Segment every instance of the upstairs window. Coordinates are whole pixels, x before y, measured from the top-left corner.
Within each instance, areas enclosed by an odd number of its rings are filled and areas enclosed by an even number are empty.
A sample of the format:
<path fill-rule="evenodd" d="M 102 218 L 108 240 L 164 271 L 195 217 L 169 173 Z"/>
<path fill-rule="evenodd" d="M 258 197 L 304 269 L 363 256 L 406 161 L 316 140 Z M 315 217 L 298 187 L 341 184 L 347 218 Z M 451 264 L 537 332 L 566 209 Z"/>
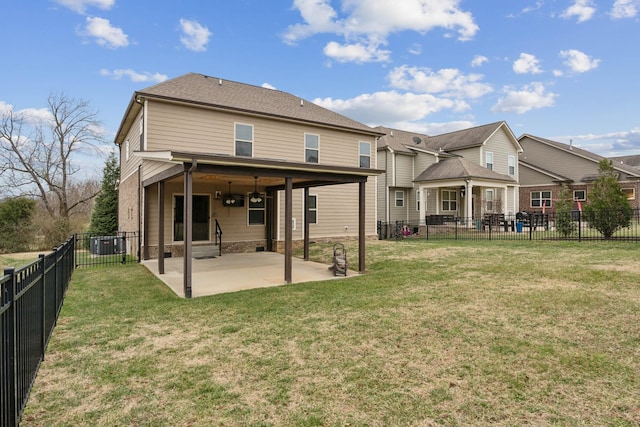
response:
<path fill-rule="evenodd" d="M 253 157 L 253 125 L 242 124 L 236 123 L 235 128 L 235 156 Z"/>
<path fill-rule="evenodd" d="M 371 162 L 371 144 L 367 142 L 359 142 L 359 168 L 370 168 Z"/>
<path fill-rule="evenodd" d="M 319 136 L 312 134 L 305 134 L 305 162 L 312 163 L 318 163 L 319 157 Z"/>
<path fill-rule="evenodd" d="M 508 158 L 508 174 L 511 176 L 515 176 L 516 161 L 515 156 L 511 155 L 509 155 Z"/>
<path fill-rule="evenodd" d="M 494 164 L 494 157 L 492 152 L 486 152 L 485 157 L 486 168 L 490 170 L 493 170 Z"/>

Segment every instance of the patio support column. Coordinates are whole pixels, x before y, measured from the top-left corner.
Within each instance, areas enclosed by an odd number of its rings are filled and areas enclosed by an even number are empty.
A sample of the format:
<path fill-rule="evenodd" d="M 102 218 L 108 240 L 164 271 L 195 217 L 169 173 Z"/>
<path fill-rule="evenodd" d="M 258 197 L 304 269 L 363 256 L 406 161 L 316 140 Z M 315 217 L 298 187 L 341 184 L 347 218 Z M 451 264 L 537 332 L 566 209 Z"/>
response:
<path fill-rule="evenodd" d="M 147 260 L 150 258 L 149 253 L 149 200 L 150 187 L 144 187 L 144 193 L 142 209 L 143 209 L 143 225 L 142 230 L 138 230 L 143 233 L 142 240 L 143 238 L 143 248 L 142 259 Z"/>
<path fill-rule="evenodd" d="M 165 218 L 164 213 L 165 181 L 159 181 L 157 185 L 158 185 L 158 274 L 165 274 L 164 244 L 164 222 Z"/>
<path fill-rule="evenodd" d="M 184 180 L 184 193 L 183 222 L 184 226 L 183 239 L 184 244 L 183 267 L 183 276 L 184 294 L 185 298 L 191 298 L 192 294 L 192 209 L 192 196 L 193 190 L 192 175 L 197 166 L 195 159 L 191 165 L 185 163 Z"/>
<path fill-rule="evenodd" d="M 473 202 L 473 185 L 470 180 L 466 181 L 465 202 L 465 216 L 467 219 L 467 227 L 473 227 L 473 206 L 472 208 Z"/>
<path fill-rule="evenodd" d="M 292 206 L 292 193 L 293 181 L 291 177 L 286 177 L 285 180 L 285 258 L 284 271 L 285 281 L 288 285 L 292 283 Z"/>
<path fill-rule="evenodd" d="M 303 199 L 304 213 L 304 260 L 307 261 L 309 260 L 309 200 L 309 188 L 305 186 L 304 191 L 304 201 Z"/>
<path fill-rule="evenodd" d="M 426 223 L 426 201 L 427 203 L 426 193 L 423 187 L 419 185 L 418 195 L 419 193 L 419 225 L 425 225 Z"/>
<path fill-rule="evenodd" d="M 366 220 L 365 215 L 366 211 L 365 206 L 366 205 L 365 190 L 366 181 L 361 181 L 363 182 L 359 182 L 359 230 L 358 234 L 359 256 L 359 272 L 364 274 L 365 270 L 365 226 Z"/>

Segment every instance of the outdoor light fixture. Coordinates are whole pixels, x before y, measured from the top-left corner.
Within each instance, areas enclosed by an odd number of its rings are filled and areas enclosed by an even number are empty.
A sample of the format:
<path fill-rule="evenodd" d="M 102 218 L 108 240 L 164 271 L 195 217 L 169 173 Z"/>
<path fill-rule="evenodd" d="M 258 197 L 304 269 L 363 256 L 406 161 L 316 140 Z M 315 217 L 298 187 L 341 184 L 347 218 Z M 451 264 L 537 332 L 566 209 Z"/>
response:
<path fill-rule="evenodd" d="M 236 202 L 236 200 L 235 199 L 231 193 L 231 181 L 228 182 L 229 186 L 229 191 L 224 201 L 224 204 L 228 206 L 231 206 L 235 204 Z"/>
<path fill-rule="evenodd" d="M 460 191 L 461 197 L 464 197 L 465 195 L 466 188 L 465 186 L 461 186 Z"/>
<path fill-rule="evenodd" d="M 261 194 L 257 191 L 257 181 L 258 177 L 254 175 L 254 192 L 250 194 L 250 202 L 253 203 L 261 203 L 263 199 L 262 198 Z"/>

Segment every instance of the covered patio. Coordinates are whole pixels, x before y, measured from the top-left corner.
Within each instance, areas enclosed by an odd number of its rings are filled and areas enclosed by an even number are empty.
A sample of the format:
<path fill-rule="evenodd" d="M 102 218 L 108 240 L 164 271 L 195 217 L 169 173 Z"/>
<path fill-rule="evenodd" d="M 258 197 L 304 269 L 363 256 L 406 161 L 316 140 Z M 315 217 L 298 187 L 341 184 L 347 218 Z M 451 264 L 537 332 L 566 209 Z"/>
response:
<path fill-rule="evenodd" d="M 254 253 L 235 253 L 225 254 L 220 257 L 200 259 L 193 259 L 191 263 L 192 272 L 191 297 L 199 297 L 241 291 L 250 289 L 270 287 L 307 282 L 312 282 L 344 278 L 345 276 L 335 276 L 330 268 L 330 264 L 325 264 L 296 258 L 292 258 L 293 265 L 291 282 L 287 282 L 283 277 L 282 270 L 285 255 L 273 252 L 258 252 Z M 185 298 L 183 282 L 184 265 L 184 259 L 175 257 L 164 259 L 164 274 L 159 273 L 157 260 L 146 260 L 141 263 L 152 273 L 172 289 L 174 293 L 180 297 Z M 357 276 L 359 272 L 348 270 L 348 276 Z"/>

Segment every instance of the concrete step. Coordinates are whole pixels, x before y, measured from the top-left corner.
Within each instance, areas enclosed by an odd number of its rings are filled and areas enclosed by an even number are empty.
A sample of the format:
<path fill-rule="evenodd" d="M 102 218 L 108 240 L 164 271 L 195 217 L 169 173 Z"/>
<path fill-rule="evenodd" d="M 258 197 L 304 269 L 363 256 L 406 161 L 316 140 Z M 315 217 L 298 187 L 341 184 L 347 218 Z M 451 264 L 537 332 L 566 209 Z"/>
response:
<path fill-rule="evenodd" d="M 220 251 L 218 246 L 211 244 L 207 245 L 192 245 L 192 258 L 199 259 L 209 258 L 213 258 L 219 255 Z"/>

